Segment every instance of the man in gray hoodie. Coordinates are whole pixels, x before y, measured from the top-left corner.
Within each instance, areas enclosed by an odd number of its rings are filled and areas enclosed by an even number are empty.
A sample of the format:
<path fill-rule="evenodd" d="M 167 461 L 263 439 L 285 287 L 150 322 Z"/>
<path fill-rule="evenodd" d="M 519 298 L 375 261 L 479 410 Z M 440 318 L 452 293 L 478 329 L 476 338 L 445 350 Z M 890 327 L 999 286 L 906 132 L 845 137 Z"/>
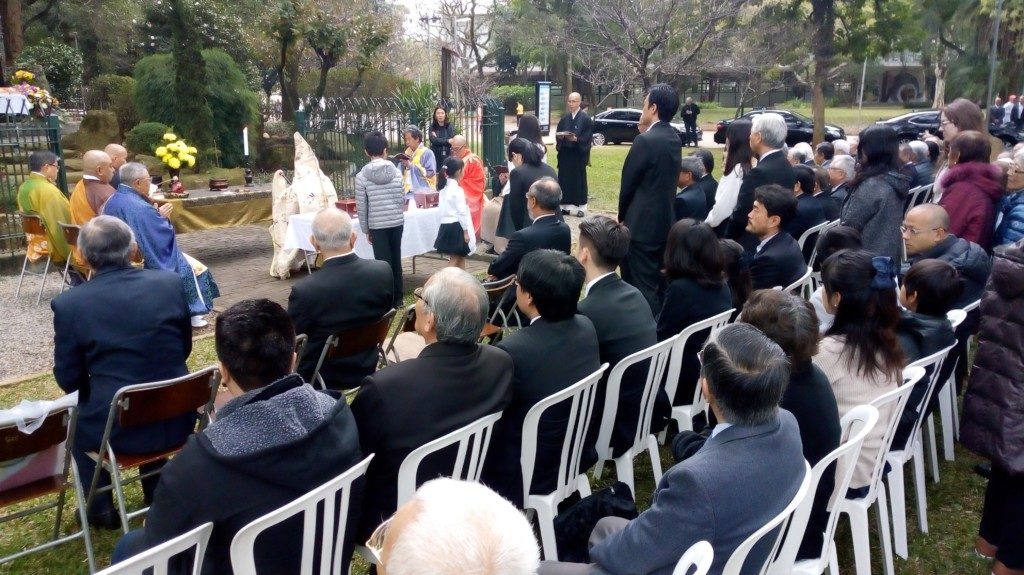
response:
<path fill-rule="evenodd" d="M 356 178 L 356 199 L 359 224 L 363 233 L 372 245 L 375 259 L 385 261 L 391 266 L 394 278 L 394 307 L 402 308 L 403 282 L 401 256 L 401 247 L 404 222 L 404 197 L 402 175 L 398 168 L 387 159 L 387 139 L 379 132 L 371 132 L 364 137 L 364 150 L 371 161 L 361 169 Z"/>

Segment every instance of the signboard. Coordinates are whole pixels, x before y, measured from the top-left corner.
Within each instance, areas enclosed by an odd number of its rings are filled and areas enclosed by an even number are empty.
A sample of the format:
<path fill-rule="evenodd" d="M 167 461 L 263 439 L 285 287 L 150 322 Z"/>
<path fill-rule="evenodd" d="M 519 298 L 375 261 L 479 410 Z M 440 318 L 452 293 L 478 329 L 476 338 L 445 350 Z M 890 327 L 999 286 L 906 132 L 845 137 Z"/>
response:
<path fill-rule="evenodd" d="M 535 96 L 537 116 L 542 134 L 548 133 L 550 129 L 550 118 L 551 82 L 536 82 L 536 89 Z"/>

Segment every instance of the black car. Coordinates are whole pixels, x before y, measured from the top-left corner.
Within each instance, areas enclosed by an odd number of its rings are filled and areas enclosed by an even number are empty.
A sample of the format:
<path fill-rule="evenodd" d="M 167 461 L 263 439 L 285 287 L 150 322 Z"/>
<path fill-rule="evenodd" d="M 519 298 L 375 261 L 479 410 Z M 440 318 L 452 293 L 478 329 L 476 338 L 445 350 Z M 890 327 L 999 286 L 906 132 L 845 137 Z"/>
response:
<path fill-rule="evenodd" d="M 787 124 L 788 131 L 786 143 L 789 147 L 801 142 L 813 142 L 813 121 L 806 117 L 793 111 L 777 109 L 769 109 L 759 108 L 746 113 L 733 120 L 721 120 L 716 125 L 716 131 L 713 138 L 716 143 L 724 144 L 726 137 L 726 129 L 735 119 L 742 118 L 750 120 L 763 113 L 775 113 L 781 115 Z M 825 141 L 830 142 L 839 139 L 845 139 L 845 131 L 840 127 L 833 125 L 825 124 Z"/>
<path fill-rule="evenodd" d="M 607 110 L 598 114 L 594 118 L 593 144 L 599 146 L 608 143 L 619 144 L 625 142 L 632 142 L 639 133 L 638 126 L 642 112 L 637 109 L 621 108 Z M 670 123 L 686 144 L 688 143 L 684 125 L 680 123 Z M 702 131 L 698 125 L 696 137 L 698 143 L 702 137 Z"/>
<path fill-rule="evenodd" d="M 878 124 L 887 125 L 893 128 L 897 133 L 901 143 L 919 139 L 927 132 L 942 138 L 940 127 L 940 118 L 941 112 L 937 110 L 926 110 L 908 113 L 886 120 L 878 120 Z M 988 125 L 990 134 L 1001 139 L 1006 147 L 1011 147 L 1024 140 L 1024 134 L 1019 133 L 1012 127 L 1002 125 L 998 126 Z"/>

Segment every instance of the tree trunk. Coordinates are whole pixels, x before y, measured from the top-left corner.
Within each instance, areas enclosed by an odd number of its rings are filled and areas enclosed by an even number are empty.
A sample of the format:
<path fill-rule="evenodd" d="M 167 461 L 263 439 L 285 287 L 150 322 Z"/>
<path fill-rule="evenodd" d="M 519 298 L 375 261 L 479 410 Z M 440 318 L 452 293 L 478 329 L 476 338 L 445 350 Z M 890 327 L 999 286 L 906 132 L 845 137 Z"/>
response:
<path fill-rule="evenodd" d="M 333 62 L 329 62 L 322 59 L 319 74 L 319 80 L 314 97 L 314 101 L 319 102 L 323 97 L 325 91 L 328 78 L 328 71 L 334 66 Z"/>
<path fill-rule="evenodd" d="M 816 145 L 824 140 L 825 108 L 824 85 L 827 80 L 827 73 L 832 64 L 834 49 L 835 10 L 835 0 L 812 0 L 812 8 L 811 19 L 813 28 L 813 42 L 814 70 L 812 76 L 812 117 L 814 124 L 812 144 Z"/>
<path fill-rule="evenodd" d="M 935 60 L 935 86 L 933 98 L 932 107 L 936 109 L 942 109 L 945 105 L 945 93 L 946 75 L 947 67 L 944 50 L 942 48 Z"/>
<path fill-rule="evenodd" d="M 4 70 L 5 74 L 2 80 L 6 84 L 8 76 L 13 74 L 16 61 L 23 49 L 24 43 L 22 20 L 22 0 L 0 0 L 2 4 L 2 12 L 0 12 L 0 20 L 2 20 L 2 28 L 4 47 Z"/>
<path fill-rule="evenodd" d="M 185 0 L 172 0 L 172 30 L 173 48 L 172 55 L 175 71 L 175 79 L 174 86 L 177 103 L 175 108 L 176 128 L 188 138 L 191 145 L 197 148 L 202 158 L 214 144 L 212 127 L 213 123 L 212 113 L 206 97 L 206 66 L 201 54 L 201 43 L 198 37 L 196 21 Z"/>

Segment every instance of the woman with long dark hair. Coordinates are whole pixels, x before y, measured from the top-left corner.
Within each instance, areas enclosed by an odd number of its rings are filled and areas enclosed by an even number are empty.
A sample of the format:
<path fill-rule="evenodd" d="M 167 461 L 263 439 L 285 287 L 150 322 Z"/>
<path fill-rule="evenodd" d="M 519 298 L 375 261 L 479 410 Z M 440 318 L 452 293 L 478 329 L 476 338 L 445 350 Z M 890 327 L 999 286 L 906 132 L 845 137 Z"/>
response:
<path fill-rule="evenodd" d="M 896 265 L 890 257 L 874 256 L 866 250 L 843 250 L 830 256 L 822 265 L 825 310 L 834 315 L 833 324 L 825 334 L 813 361 L 827 376 L 836 398 L 840 417 L 856 406 L 866 404 L 901 385 L 905 359 L 897 338 L 896 329 L 900 319 L 896 288 Z M 866 439 L 856 466 L 850 486 L 851 491 L 861 496 L 866 493 L 877 452 L 880 448 L 885 426 L 880 424 Z M 881 413 L 883 422 L 892 413 Z"/>
<path fill-rule="evenodd" d="M 750 120 L 738 119 L 729 124 L 726 130 L 726 143 L 724 174 L 718 185 L 714 204 L 705 221 L 712 227 L 716 228 L 726 222 L 735 208 L 739 191 L 744 175 L 752 169 L 753 163 L 753 154 L 750 148 L 749 139 L 752 124 Z"/>
<path fill-rule="evenodd" d="M 692 324 L 728 310 L 732 307 L 732 296 L 726 280 L 726 257 L 722 246 L 709 225 L 690 219 L 683 219 L 674 224 L 668 235 L 664 259 L 664 273 L 669 283 L 664 294 L 662 308 L 657 318 L 657 334 L 660 341 L 673 337 Z M 688 405 L 693 394 L 699 372 L 699 364 L 696 355 L 707 338 L 706 334 L 697 334 L 688 341 L 685 350 L 679 385 L 672 405 Z"/>
<path fill-rule="evenodd" d="M 884 125 L 874 125 L 861 132 L 858 150 L 859 165 L 855 176 L 850 185 L 850 194 L 842 206 L 840 218 L 842 225 L 853 227 L 861 233 L 864 249 L 877 255 L 891 257 L 896 263 L 902 260 L 902 236 L 900 228 L 903 216 L 905 200 L 910 184 L 909 177 L 900 172 L 898 154 L 898 138 L 894 129 Z"/>
<path fill-rule="evenodd" d="M 534 143 L 523 138 L 515 138 L 508 146 L 508 159 L 514 166 L 509 175 L 509 191 L 503 202 L 496 232 L 497 236 L 508 238 L 515 232 L 532 223 L 527 209 L 526 194 L 532 184 L 543 177 L 551 177 L 557 179 L 557 173 L 552 167 L 541 161 L 540 151 Z"/>
<path fill-rule="evenodd" d="M 945 173 L 950 167 L 950 145 L 960 133 L 967 131 L 981 132 L 990 142 L 989 161 L 995 161 L 1004 147 L 1002 140 L 989 134 L 984 112 L 973 102 L 964 98 L 957 98 L 942 109 L 940 116 L 941 146 L 941 156 L 936 162 L 936 168 L 933 189 L 934 202 L 939 202 L 945 190 L 945 185 L 942 180 Z"/>
<path fill-rule="evenodd" d="M 539 121 L 535 115 L 531 114 L 527 114 L 521 117 L 517 133 L 515 135 L 516 138 L 522 138 L 537 144 L 541 157 L 542 161 L 546 161 L 547 146 L 543 141 L 543 136 L 540 127 Z"/>
<path fill-rule="evenodd" d="M 1003 195 L 1004 187 L 1000 168 L 989 163 L 991 145 L 986 135 L 976 131 L 962 131 L 949 143 L 948 166 L 941 179 L 944 192 L 938 202 L 948 212 L 950 223 L 949 233 L 977 244 L 987 251 L 991 251 L 996 215 L 996 207 Z"/>
<path fill-rule="evenodd" d="M 450 140 L 455 134 L 454 128 L 450 124 L 448 120 L 447 111 L 442 105 L 437 105 L 434 110 L 428 133 L 430 143 L 430 147 L 435 156 L 436 165 L 440 168 L 444 162 L 451 154 L 451 149 Z M 439 168 L 437 187 L 438 191 L 445 186 L 445 176 L 441 173 Z"/>

